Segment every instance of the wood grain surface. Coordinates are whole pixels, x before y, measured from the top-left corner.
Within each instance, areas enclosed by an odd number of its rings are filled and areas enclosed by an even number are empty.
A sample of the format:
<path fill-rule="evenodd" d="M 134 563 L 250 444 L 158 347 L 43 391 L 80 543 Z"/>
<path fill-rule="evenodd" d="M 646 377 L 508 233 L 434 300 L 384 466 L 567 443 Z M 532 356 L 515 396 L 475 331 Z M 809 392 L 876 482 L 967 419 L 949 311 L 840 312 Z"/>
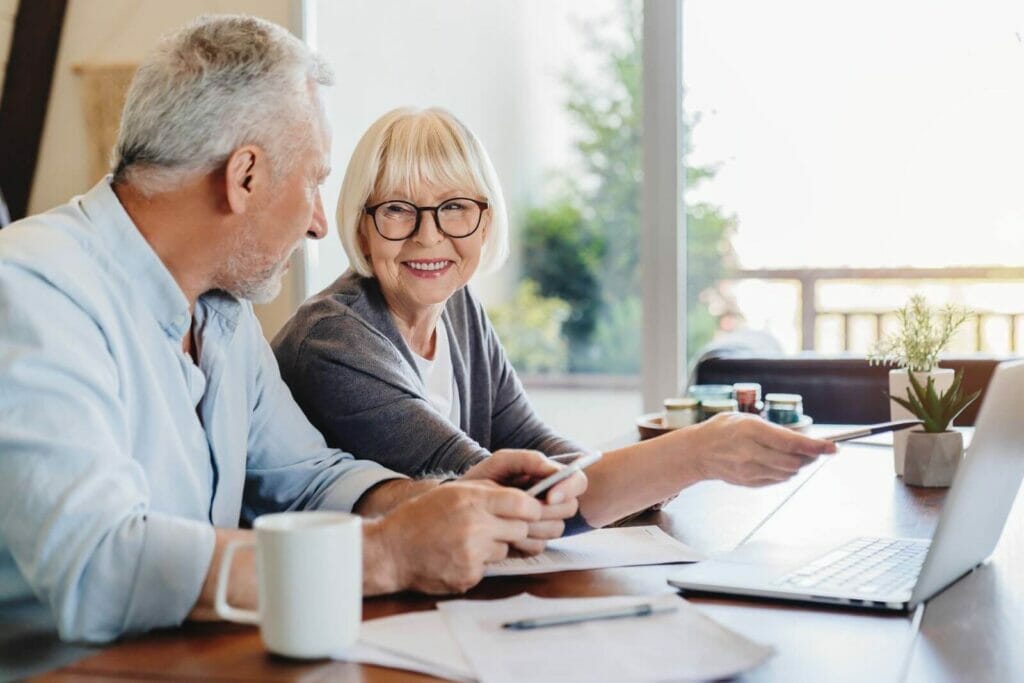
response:
<path fill-rule="evenodd" d="M 775 647 L 778 655 L 740 680 L 749 681 L 1024 681 L 1024 594 L 1024 507 L 1018 502 L 992 562 L 952 586 L 929 603 L 916 639 L 910 615 L 889 615 L 743 599 L 693 597 L 689 599 L 714 618 L 752 638 Z M 633 520 L 635 524 L 654 524 L 706 553 L 726 551 L 745 540 L 812 544 L 859 534 L 930 536 L 947 490 L 910 488 L 892 474 L 891 451 L 875 446 L 845 445 L 838 456 L 824 458 L 787 484 L 761 489 L 744 489 L 709 481 L 688 489 L 664 510 Z M 267 654 L 254 628 L 222 624 L 195 624 L 118 643 L 88 658 L 37 679 L 46 681 L 179 680 L 230 680 L 391 682 L 432 680 L 409 672 L 338 662 L 294 662 Z M 545 597 L 664 594 L 673 591 L 665 582 L 672 566 L 653 566 L 486 579 L 467 595 L 473 599 L 501 598 L 525 591 Z M 364 619 L 432 608 L 437 601 L 424 595 L 402 594 L 364 600 Z"/>

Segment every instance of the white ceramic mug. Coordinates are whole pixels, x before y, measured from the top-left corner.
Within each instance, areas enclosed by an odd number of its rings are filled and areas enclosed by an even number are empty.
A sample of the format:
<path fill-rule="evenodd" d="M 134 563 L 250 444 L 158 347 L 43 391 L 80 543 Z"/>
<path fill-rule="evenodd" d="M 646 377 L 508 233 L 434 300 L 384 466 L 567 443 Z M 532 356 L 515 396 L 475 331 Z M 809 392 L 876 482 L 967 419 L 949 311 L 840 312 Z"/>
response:
<path fill-rule="evenodd" d="M 254 521 L 255 541 L 232 541 L 226 547 L 219 572 L 215 608 L 221 619 L 259 625 L 262 639 L 270 652 L 297 658 L 325 658 L 355 643 L 359 633 L 362 604 L 362 546 L 361 517 L 341 512 L 311 511 L 267 514 Z M 235 608 L 227 603 L 227 591 L 231 564 L 236 550 L 255 546 L 258 583 L 258 611 Z"/>

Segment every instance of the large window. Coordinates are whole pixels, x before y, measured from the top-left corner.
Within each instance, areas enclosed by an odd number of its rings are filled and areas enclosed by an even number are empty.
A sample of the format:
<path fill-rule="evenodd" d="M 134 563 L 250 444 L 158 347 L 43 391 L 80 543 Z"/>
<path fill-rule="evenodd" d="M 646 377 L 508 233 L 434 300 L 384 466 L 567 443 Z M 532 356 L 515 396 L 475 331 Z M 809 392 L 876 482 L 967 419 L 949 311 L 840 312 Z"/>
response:
<path fill-rule="evenodd" d="M 452 111 L 476 132 L 491 155 L 501 179 L 511 215 L 512 258 L 498 274 L 477 277 L 472 286 L 482 300 L 539 413 L 559 432 L 595 444 L 631 430 L 632 418 L 641 412 L 640 385 L 643 332 L 640 257 L 642 8 L 639 0 L 455 0 L 421 3 L 393 0 L 359 3 L 309 2 L 313 42 L 337 70 L 338 87 L 330 90 L 328 108 L 334 131 L 332 174 L 324 198 L 330 210 L 336 202 L 345 165 L 359 136 L 376 117 L 397 106 L 442 106 Z M 311 293 L 325 287 L 343 271 L 347 262 L 334 235 L 309 250 L 306 283 Z"/>
<path fill-rule="evenodd" d="M 864 352 L 893 322 L 890 312 L 917 291 L 937 302 L 963 303 L 981 314 L 956 342 L 953 351 L 1024 352 L 1024 87 L 1024 4 L 1016 0 L 986 0 L 978 3 L 892 2 L 825 3 L 812 0 L 687 0 L 684 6 L 684 77 L 691 147 L 688 190 L 691 286 L 697 304 L 690 316 L 691 354 L 710 342 L 767 351 Z"/>
<path fill-rule="evenodd" d="M 805 0 L 685 0 L 680 21 L 676 3 L 633 0 L 520 0 L 346 3 L 308 2 L 315 11 L 314 41 L 337 69 L 339 85 L 331 94 L 335 168 L 324 199 L 333 206 L 346 161 L 359 134 L 382 112 L 399 105 L 448 107 L 471 126 L 489 149 L 503 183 L 511 212 L 513 257 L 501 272 L 474 282 L 541 415 L 563 433 L 594 444 L 630 430 L 633 417 L 679 387 L 680 369 L 710 347 L 726 346 L 764 353 L 809 351 L 862 353 L 893 324 L 891 312 L 917 291 L 937 302 L 963 303 L 981 313 L 956 341 L 954 351 L 1021 352 L 1024 348 L 1024 100 L 1024 4 L 1011 0 L 965 4 L 868 0 L 851 6 Z M 340 274 L 346 265 L 336 239 L 328 239 L 311 252 L 308 289 L 316 292 Z"/>

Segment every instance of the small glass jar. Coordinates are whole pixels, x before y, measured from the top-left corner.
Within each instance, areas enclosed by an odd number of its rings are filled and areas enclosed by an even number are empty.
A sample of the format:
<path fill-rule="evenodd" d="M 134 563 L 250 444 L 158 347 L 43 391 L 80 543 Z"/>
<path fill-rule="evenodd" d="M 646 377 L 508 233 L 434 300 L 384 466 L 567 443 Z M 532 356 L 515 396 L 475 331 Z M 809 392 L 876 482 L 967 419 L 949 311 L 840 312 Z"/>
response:
<path fill-rule="evenodd" d="M 732 385 L 706 384 L 708 385 L 694 385 L 688 388 L 688 396 L 692 397 L 701 402 L 708 400 L 712 400 L 733 399 L 733 389 Z"/>
<path fill-rule="evenodd" d="M 766 418 L 771 422 L 782 425 L 790 425 L 798 423 L 803 415 L 802 395 L 797 394 L 770 393 L 765 395 L 766 413 Z"/>
<path fill-rule="evenodd" d="M 761 400 L 761 385 L 758 383 L 735 383 L 733 386 L 733 396 L 736 400 L 738 405 L 738 411 L 746 413 L 760 414 L 763 407 Z"/>
<path fill-rule="evenodd" d="M 680 428 L 690 426 L 694 424 L 698 421 L 698 413 L 699 403 L 696 398 L 688 397 L 681 398 L 669 398 L 664 400 L 664 418 L 663 423 L 666 428 Z"/>
<path fill-rule="evenodd" d="M 703 421 L 722 413 L 737 412 L 738 406 L 736 399 L 729 398 L 727 399 L 713 399 L 702 401 L 700 405 L 700 419 Z"/>

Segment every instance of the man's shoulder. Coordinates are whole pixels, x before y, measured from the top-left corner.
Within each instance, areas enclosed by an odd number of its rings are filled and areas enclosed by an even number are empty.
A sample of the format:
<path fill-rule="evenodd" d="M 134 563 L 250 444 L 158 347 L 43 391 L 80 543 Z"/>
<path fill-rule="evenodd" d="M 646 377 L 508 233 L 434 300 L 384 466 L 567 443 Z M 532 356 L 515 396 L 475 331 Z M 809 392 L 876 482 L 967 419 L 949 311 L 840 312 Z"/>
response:
<path fill-rule="evenodd" d="M 100 253 L 80 214 L 70 203 L 42 214 L 19 220 L 0 231 L 0 271 L 7 271 L 7 277 L 16 277 L 13 272 L 38 278 L 78 302 L 88 301 L 105 295 L 103 283 L 109 280 L 115 269 L 108 256 Z"/>
<path fill-rule="evenodd" d="M 70 262 L 87 263 L 94 250 L 89 235 L 83 228 L 83 221 L 72 205 L 65 205 L 42 214 L 30 216 L 12 223 L 0 232 L 0 261 L 43 268 L 57 261 L 64 265 Z"/>

